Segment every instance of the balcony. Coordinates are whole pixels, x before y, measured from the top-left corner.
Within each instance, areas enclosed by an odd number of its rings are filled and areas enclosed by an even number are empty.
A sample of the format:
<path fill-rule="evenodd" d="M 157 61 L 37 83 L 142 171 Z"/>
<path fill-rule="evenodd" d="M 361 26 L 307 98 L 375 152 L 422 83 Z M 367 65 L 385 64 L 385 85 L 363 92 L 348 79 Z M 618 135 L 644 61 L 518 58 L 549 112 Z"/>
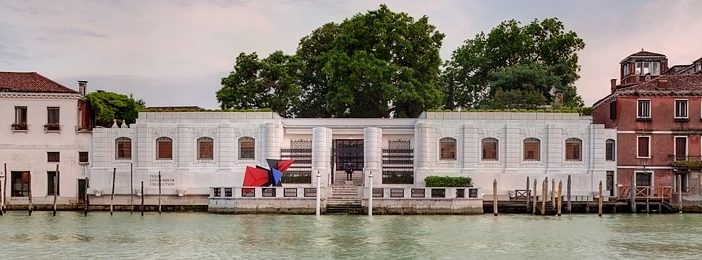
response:
<path fill-rule="evenodd" d="M 671 166 L 676 170 L 702 170 L 702 156 L 697 156 L 677 155 L 668 155 L 671 160 Z"/>
<path fill-rule="evenodd" d="M 62 127 L 58 124 L 47 124 L 43 126 L 45 127 L 44 128 L 45 132 L 60 132 L 61 128 Z"/>
<path fill-rule="evenodd" d="M 28 126 L 26 122 L 21 122 L 23 123 L 13 123 L 11 127 L 13 131 L 26 131 L 28 130 Z"/>

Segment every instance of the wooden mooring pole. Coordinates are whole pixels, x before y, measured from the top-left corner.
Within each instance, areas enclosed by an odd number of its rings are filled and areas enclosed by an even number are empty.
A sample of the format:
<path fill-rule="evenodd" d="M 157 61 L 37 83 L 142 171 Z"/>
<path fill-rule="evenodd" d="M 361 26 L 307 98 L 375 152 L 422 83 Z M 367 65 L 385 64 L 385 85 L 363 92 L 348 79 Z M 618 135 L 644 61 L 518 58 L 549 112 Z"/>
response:
<path fill-rule="evenodd" d="M 636 197 L 636 175 L 635 171 L 632 175 L 632 177 L 630 187 L 630 205 L 632 213 L 636 213 L 637 212 Z"/>
<path fill-rule="evenodd" d="M 558 187 L 557 198 L 557 215 L 560 216 L 561 216 L 562 210 L 562 181 L 559 181 Z"/>
<path fill-rule="evenodd" d="M 141 216 L 145 215 L 144 214 L 144 196 L 145 198 L 144 189 L 144 183 L 145 182 L 141 181 Z"/>
<path fill-rule="evenodd" d="M 159 170 L 158 175 L 158 212 L 160 215 L 162 211 L 161 204 L 161 173 Z"/>
<path fill-rule="evenodd" d="M 130 163 L 130 214 L 132 214 L 134 210 L 133 193 L 134 193 L 133 188 L 133 163 Z"/>
<path fill-rule="evenodd" d="M 568 214 L 570 214 L 572 213 L 571 194 L 571 175 L 568 175 L 567 178 L 566 193 L 567 193 L 566 197 L 567 201 L 567 210 Z"/>
<path fill-rule="evenodd" d="M 556 185 L 555 178 L 556 177 L 552 178 L 551 195 L 551 199 L 552 205 L 555 209 L 556 203 L 555 199 L 556 195 Z"/>
<path fill-rule="evenodd" d="M 548 198 L 547 199 L 548 195 L 548 178 L 547 176 L 544 180 L 542 188 L 542 197 L 541 210 L 541 214 L 542 216 L 545 215 L 546 202 Z"/>
<path fill-rule="evenodd" d="M 602 181 L 600 181 L 599 184 L 599 189 L 598 206 L 598 216 L 601 217 L 603 212 L 603 194 L 602 185 Z"/>
<path fill-rule="evenodd" d="M 678 197 L 679 213 L 683 213 L 683 207 L 682 188 L 682 175 L 677 175 L 678 193 Z M 6 173 L 7 175 L 7 172 Z"/>
<path fill-rule="evenodd" d="M 494 179 L 493 186 L 493 210 L 494 216 L 498 216 L 498 207 L 497 190 L 497 181 L 498 180 Z"/>
<path fill-rule="evenodd" d="M 33 208 L 32 201 L 32 187 L 31 176 L 31 172 L 28 172 L 28 183 L 29 181 L 28 190 L 29 201 L 28 208 L 28 212 L 29 216 L 31 216 Z"/>
<path fill-rule="evenodd" d="M 531 197 L 530 190 L 530 180 L 529 176 L 527 176 L 526 181 L 526 211 L 528 214 L 530 207 L 530 202 Z"/>
<path fill-rule="evenodd" d="M 86 185 L 85 200 L 84 215 L 85 216 L 87 216 L 89 209 L 90 205 L 89 200 L 89 195 L 87 191 L 89 188 L 89 179 L 87 176 L 85 179 Z"/>
<path fill-rule="evenodd" d="M 115 186 L 116 174 L 116 168 L 113 168 L 112 181 L 111 197 L 110 202 L 110 215 L 113 215 L 113 206 Z"/>
<path fill-rule="evenodd" d="M 535 193 L 533 197 L 532 208 L 532 214 L 534 215 L 536 214 L 537 202 L 537 197 L 536 193 L 537 189 L 537 178 L 534 178 L 533 183 L 533 189 L 534 193 Z"/>
<path fill-rule="evenodd" d="M 57 198 L 58 188 L 59 164 L 57 164 L 55 173 L 53 177 L 53 216 L 56 216 L 57 206 Z"/>
<path fill-rule="evenodd" d="M 7 188 L 7 182 L 10 177 L 10 173 L 8 173 L 7 168 L 7 163 L 4 163 L 4 172 L 5 176 L 3 182 L 2 198 L 3 200 L 2 209 L 3 213 L 5 213 L 7 208 L 6 206 L 7 204 L 7 198 L 6 194 Z"/>

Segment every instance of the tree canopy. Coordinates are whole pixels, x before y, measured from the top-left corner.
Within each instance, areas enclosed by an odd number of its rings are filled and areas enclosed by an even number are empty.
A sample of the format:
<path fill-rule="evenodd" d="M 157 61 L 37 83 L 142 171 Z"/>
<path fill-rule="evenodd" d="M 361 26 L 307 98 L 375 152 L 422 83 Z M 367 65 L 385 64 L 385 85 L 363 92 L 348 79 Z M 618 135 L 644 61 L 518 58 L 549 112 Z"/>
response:
<path fill-rule="evenodd" d="M 223 87 L 216 93 L 222 108 L 252 108 L 269 107 L 284 116 L 315 117 L 417 117 L 422 111 L 440 106 L 442 95 L 439 79 L 439 67 L 441 63 L 439 52 L 444 35 L 428 22 L 428 17 L 423 17 L 416 20 L 405 13 L 395 13 L 382 4 L 379 9 L 356 15 L 339 24 L 329 23 L 315 30 L 300 41 L 296 55 L 290 56 L 277 51 L 261 61 L 255 54 L 240 54 L 230 75 L 222 80 Z"/>
<path fill-rule="evenodd" d="M 136 101 L 131 96 L 105 91 L 96 91 L 85 96 L 91 109 L 92 115 L 95 117 L 95 126 L 111 127 L 115 120 L 120 122 L 124 121 L 128 124 L 135 123 L 139 111 L 143 111 L 144 107 L 143 101 Z"/>
<path fill-rule="evenodd" d="M 501 23 L 487 34 L 481 32 L 471 39 L 466 40 L 463 45 L 453 52 L 451 59 L 446 64 L 442 76 L 445 97 L 444 106 L 450 109 L 457 107 L 494 107 L 504 104 L 504 98 L 512 97 L 528 93 L 530 98 L 521 101 L 528 107 L 551 104 L 574 107 L 582 106 L 582 99 L 577 94 L 574 82 L 579 78 L 578 51 L 584 48 L 584 42 L 574 31 L 565 31 L 564 25 L 556 18 L 549 18 L 541 21 L 535 20 L 523 27 L 519 21 L 509 20 Z M 538 93 L 543 95 L 543 99 L 538 97 Z"/>

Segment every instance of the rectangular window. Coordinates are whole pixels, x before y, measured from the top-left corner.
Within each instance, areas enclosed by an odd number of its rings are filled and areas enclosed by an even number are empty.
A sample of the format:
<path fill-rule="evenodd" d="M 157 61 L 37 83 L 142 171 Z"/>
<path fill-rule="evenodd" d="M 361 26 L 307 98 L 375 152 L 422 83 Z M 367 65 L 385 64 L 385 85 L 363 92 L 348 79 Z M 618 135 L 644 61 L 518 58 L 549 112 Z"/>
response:
<path fill-rule="evenodd" d="M 173 155 L 172 148 L 172 140 L 166 137 L 162 137 L 157 139 L 157 158 L 155 159 L 164 160 L 171 160 Z"/>
<path fill-rule="evenodd" d="M 56 131 L 60 130 L 59 118 L 60 112 L 59 107 L 47 107 L 47 123 L 45 126 L 45 130 Z"/>
<path fill-rule="evenodd" d="M 241 191 L 241 196 L 244 197 L 255 197 L 255 188 L 242 188 Z"/>
<path fill-rule="evenodd" d="M 54 177 L 56 177 L 56 186 L 55 188 L 57 192 L 56 195 L 60 197 L 60 180 L 55 171 L 48 171 L 47 174 L 47 196 L 53 196 L 54 194 Z"/>
<path fill-rule="evenodd" d="M 89 153 L 87 152 L 79 152 L 79 163 L 86 163 L 86 165 L 89 161 Z"/>
<path fill-rule="evenodd" d="M 284 197 L 297 197 L 297 188 L 284 188 Z"/>
<path fill-rule="evenodd" d="M 30 173 L 28 172 L 24 172 L 13 171 L 11 174 L 11 197 L 28 197 L 29 193 Z"/>
<path fill-rule="evenodd" d="M 304 197 L 316 197 L 317 191 L 316 193 L 316 188 L 304 188 L 303 193 L 304 193 Z"/>
<path fill-rule="evenodd" d="M 425 189 L 423 188 L 412 188 L 411 191 L 411 197 L 414 198 L 425 198 Z"/>
<path fill-rule="evenodd" d="M 384 189 L 382 188 L 373 188 L 372 194 L 373 192 L 373 197 L 380 197 L 380 198 L 384 197 Z"/>
<path fill-rule="evenodd" d="M 637 118 L 651 119 L 651 106 L 650 100 L 638 100 L 637 113 Z"/>
<path fill-rule="evenodd" d="M 675 156 L 675 160 L 687 160 L 687 137 L 681 136 L 676 136 L 675 139 L 674 143 L 675 147 L 674 146 Z"/>
<path fill-rule="evenodd" d="M 216 197 L 220 197 L 221 195 L 221 188 L 213 188 L 213 196 Z"/>
<path fill-rule="evenodd" d="M 243 137 L 239 139 L 239 150 L 240 154 L 239 155 L 239 159 L 255 159 L 255 139 L 248 137 Z"/>
<path fill-rule="evenodd" d="M 27 107 L 23 106 L 16 106 L 15 109 L 15 121 L 13 125 L 13 130 L 27 130 Z"/>
<path fill-rule="evenodd" d="M 224 191 L 225 197 L 232 197 L 233 193 L 233 189 L 231 188 L 224 188 Z"/>
<path fill-rule="evenodd" d="M 614 171 L 607 171 L 606 174 L 606 190 L 608 191 L 609 195 L 610 196 L 614 196 Z"/>
<path fill-rule="evenodd" d="M 611 101 L 609 105 L 609 109 L 610 109 L 609 113 L 610 119 L 615 120 L 617 116 L 617 101 Z"/>
<path fill-rule="evenodd" d="M 651 157 L 650 152 L 650 136 L 641 136 L 637 137 L 637 157 L 640 158 L 649 158 Z"/>
<path fill-rule="evenodd" d="M 47 162 L 60 162 L 60 153 L 58 152 L 47 152 Z"/>
<path fill-rule="evenodd" d="M 527 161 L 539 161 L 540 159 L 540 142 L 538 139 L 530 138 L 523 142 L 524 150 L 524 160 Z"/>
<path fill-rule="evenodd" d="M 675 100 L 675 117 L 676 119 L 683 118 L 688 118 L 688 100 Z"/>
<path fill-rule="evenodd" d="M 262 197 L 276 197 L 276 188 L 262 188 Z"/>
<path fill-rule="evenodd" d="M 658 62 L 651 62 L 650 71 L 651 75 L 660 75 L 660 63 Z"/>
<path fill-rule="evenodd" d="M 660 75 L 660 62 L 637 62 L 636 65 L 636 73 L 641 76 L 648 75 Z"/>
<path fill-rule="evenodd" d="M 610 139 L 606 141 L 606 160 L 609 161 L 615 161 L 615 157 L 616 151 L 615 141 L 611 139 Z"/>
<path fill-rule="evenodd" d="M 390 197 L 397 198 L 403 198 L 404 196 L 404 189 L 402 188 L 391 188 L 390 191 Z"/>

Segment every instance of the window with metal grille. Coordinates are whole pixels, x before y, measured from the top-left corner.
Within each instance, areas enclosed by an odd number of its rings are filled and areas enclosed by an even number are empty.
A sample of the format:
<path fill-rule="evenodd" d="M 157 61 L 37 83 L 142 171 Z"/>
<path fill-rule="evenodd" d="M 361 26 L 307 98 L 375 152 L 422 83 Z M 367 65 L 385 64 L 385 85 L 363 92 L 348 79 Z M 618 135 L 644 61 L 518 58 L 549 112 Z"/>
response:
<path fill-rule="evenodd" d="M 48 171 L 47 174 L 47 195 L 49 196 L 53 196 L 54 194 L 54 177 L 56 176 L 55 188 L 57 193 L 55 194 L 60 197 L 60 181 L 59 176 L 61 175 L 57 175 L 55 171 Z"/>
<path fill-rule="evenodd" d="M 60 153 L 58 152 L 47 152 L 47 162 L 60 162 Z"/>
<path fill-rule="evenodd" d="M 131 139 L 126 137 L 120 137 L 115 140 L 115 147 L 116 151 L 115 152 L 117 161 L 118 160 L 131 160 L 132 150 L 132 146 Z"/>
<path fill-rule="evenodd" d="M 172 148 L 172 139 L 167 137 L 160 137 L 156 140 L 157 152 L 157 158 L 155 159 L 164 160 L 171 160 L 173 155 Z"/>
<path fill-rule="evenodd" d="M 688 118 L 688 100 L 675 100 L 675 118 L 678 119 L 683 119 Z"/>
<path fill-rule="evenodd" d="M 89 153 L 87 152 L 79 152 L 79 163 L 88 163 L 89 161 Z"/>
<path fill-rule="evenodd" d="M 566 160 L 573 161 L 580 161 L 582 160 L 582 156 L 581 150 L 582 146 L 582 142 L 580 139 L 574 138 L 570 138 L 565 141 L 566 150 Z"/>
<path fill-rule="evenodd" d="M 202 137 L 197 140 L 198 150 L 198 160 L 213 160 L 213 148 L 214 142 L 212 138 L 206 137 Z"/>
<path fill-rule="evenodd" d="M 607 140 L 606 141 L 606 160 L 611 161 L 615 161 L 616 150 L 616 145 L 614 140 L 613 139 L 609 139 Z"/>
<path fill-rule="evenodd" d="M 650 100 L 638 100 L 637 111 L 637 118 L 651 119 L 651 106 Z"/>
<path fill-rule="evenodd" d="M 486 138 L 482 140 L 482 160 L 498 160 L 498 140 L 494 138 Z"/>
<path fill-rule="evenodd" d="M 648 136 L 640 136 L 638 137 L 637 138 L 637 157 L 642 158 L 650 158 L 650 137 Z"/>
<path fill-rule="evenodd" d="M 241 137 L 239 140 L 239 159 L 255 159 L 255 139 L 251 137 Z"/>
<path fill-rule="evenodd" d="M 523 141 L 524 156 L 524 160 L 527 161 L 539 161 L 540 159 L 540 140 L 535 138 L 528 138 Z"/>
<path fill-rule="evenodd" d="M 440 138 L 440 159 L 443 160 L 456 160 L 456 139 L 450 137 Z"/>

